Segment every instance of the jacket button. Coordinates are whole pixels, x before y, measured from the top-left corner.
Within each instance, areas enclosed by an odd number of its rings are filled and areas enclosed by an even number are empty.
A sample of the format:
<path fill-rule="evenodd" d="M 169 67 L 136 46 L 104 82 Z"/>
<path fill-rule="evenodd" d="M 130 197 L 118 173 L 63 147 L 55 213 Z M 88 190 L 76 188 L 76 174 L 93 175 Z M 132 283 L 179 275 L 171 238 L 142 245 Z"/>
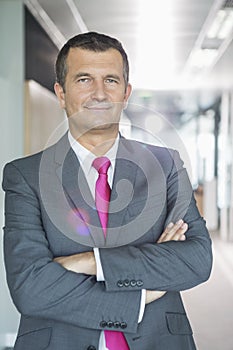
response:
<path fill-rule="evenodd" d="M 130 283 L 131 286 L 134 287 L 138 284 L 137 283 L 135 280 L 131 280 Z"/>
<path fill-rule="evenodd" d="M 130 284 L 130 282 L 127 278 L 125 281 L 124 279 L 124 283 L 123 281 L 125 287 L 128 287 Z"/>
<path fill-rule="evenodd" d="M 119 328 L 120 326 L 120 322 L 116 321 L 115 321 L 113 325 L 114 325 L 114 328 Z"/>
<path fill-rule="evenodd" d="M 113 322 L 112 321 L 108 321 L 107 324 L 108 327 L 111 328 L 113 327 Z"/>
<path fill-rule="evenodd" d="M 96 347 L 92 345 L 88 346 L 87 350 L 96 350 Z"/>
<path fill-rule="evenodd" d="M 139 280 L 136 282 L 138 287 L 144 286 L 143 285 L 143 281 L 141 280 Z"/>
<path fill-rule="evenodd" d="M 119 280 L 117 283 L 118 288 L 119 287 L 123 287 L 124 283 L 123 285 L 123 281 Z"/>
<path fill-rule="evenodd" d="M 121 328 L 123 329 L 127 328 L 127 323 L 125 322 L 121 322 L 120 325 Z"/>
<path fill-rule="evenodd" d="M 107 326 L 107 322 L 103 320 L 103 321 L 100 322 L 100 326 L 101 328 L 105 328 Z"/>

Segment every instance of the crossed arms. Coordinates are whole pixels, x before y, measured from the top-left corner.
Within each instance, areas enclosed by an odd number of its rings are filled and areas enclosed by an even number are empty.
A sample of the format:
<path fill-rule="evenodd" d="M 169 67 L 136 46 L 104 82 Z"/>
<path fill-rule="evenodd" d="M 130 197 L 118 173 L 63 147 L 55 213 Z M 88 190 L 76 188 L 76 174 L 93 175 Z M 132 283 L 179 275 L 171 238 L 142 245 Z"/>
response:
<path fill-rule="evenodd" d="M 67 256 L 55 257 L 54 261 L 60 264 L 65 268 L 70 271 L 72 271 L 76 273 L 80 273 L 90 275 L 97 275 L 96 260 L 94 254 L 91 250 L 90 252 L 86 252 Z M 185 234 L 189 226 L 181 220 L 175 223 L 175 224 L 171 223 L 167 226 L 157 242 L 158 243 L 167 242 L 172 240 L 175 241 L 183 241 L 186 239 Z M 162 297 L 166 292 L 164 291 L 160 291 L 146 290 L 146 305 Z"/>
<path fill-rule="evenodd" d="M 6 219 L 4 241 L 4 250 L 8 285 L 15 305 L 22 314 L 66 323 L 85 328 L 101 330 L 100 323 L 101 319 L 111 311 L 112 319 L 123 320 L 127 323 L 127 332 L 136 332 L 138 325 L 138 319 L 142 288 L 147 290 L 147 303 L 154 301 L 166 291 L 178 291 L 190 288 L 206 280 L 209 276 L 211 265 L 211 243 L 203 220 L 198 213 L 193 198 L 183 220 L 188 223 L 188 232 L 184 225 L 185 241 L 182 232 L 173 232 L 172 228 L 161 236 L 157 242 L 145 243 L 138 246 L 131 245 L 99 250 L 100 258 L 104 272 L 105 282 L 96 282 L 96 267 L 93 252 L 84 252 L 77 255 L 73 253 L 70 257 L 61 257 L 54 261 L 55 249 L 56 241 L 53 247 L 47 236 L 54 241 L 66 239 L 52 226 L 40 200 L 38 188 L 33 184 L 30 176 L 25 173 L 21 163 L 10 163 L 5 167 L 3 187 L 6 192 Z M 144 286 L 137 286 L 130 290 L 125 287 L 118 289 L 116 282 L 120 276 L 124 280 L 132 276 L 135 280 L 140 279 L 143 274 Z M 173 177 L 168 186 L 172 186 Z M 53 236 L 50 230 L 54 230 Z"/>

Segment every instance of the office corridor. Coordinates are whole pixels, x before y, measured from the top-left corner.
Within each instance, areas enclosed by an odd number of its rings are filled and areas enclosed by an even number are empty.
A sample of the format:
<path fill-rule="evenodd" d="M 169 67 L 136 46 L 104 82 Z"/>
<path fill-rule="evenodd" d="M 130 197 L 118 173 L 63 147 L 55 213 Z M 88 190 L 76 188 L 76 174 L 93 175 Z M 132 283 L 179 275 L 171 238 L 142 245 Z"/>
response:
<path fill-rule="evenodd" d="M 126 107 L 121 114 L 120 131 L 123 137 L 178 150 L 191 179 L 200 212 L 212 230 L 221 229 L 222 236 L 231 236 L 232 242 L 222 241 L 218 232 L 212 232 L 214 261 L 211 277 L 206 283 L 182 293 L 198 350 L 233 350 L 233 63 L 233 0 L 197 0 L 193 1 L 179 0 L 156 1 L 132 0 L 56 0 L 0 0 L 0 62 L 0 91 L 1 105 L 0 128 L 0 175 L 6 163 L 26 155 L 34 154 L 56 142 L 68 129 L 68 120 L 54 92 L 54 83 L 57 79 L 54 68 L 59 50 L 74 35 L 92 31 L 113 36 L 121 42 L 129 58 L 129 80 L 133 89 Z M 0 350 L 12 350 L 18 328 L 19 314 L 12 302 L 6 279 L 3 251 L 3 233 L 0 237 L 0 277 L 2 283 L 0 289 Z M 98 80 L 95 69 L 91 71 L 96 79 L 82 79 L 78 81 L 104 82 L 109 84 L 91 84 L 86 99 L 96 100 L 95 92 L 101 92 L 100 102 L 104 99 L 114 110 L 119 111 L 123 101 L 110 95 L 117 90 L 107 90 L 111 80 L 111 87 L 121 85 L 113 79 L 102 80 L 105 74 L 99 72 Z M 81 117 L 81 95 L 66 94 L 77 99 L 74 104 L 73 114 Z M 5 227 L 4 212 L 4 193 L 0 188 L 0 226 Z M 128 72 L 123 60 L 123 78 L 126 83 Z M 56 293 L 67 294 L 67 285 L 62 286 Z M 111 67 L 106 77 L 116 76 Z M 113 314 L 115 304 L 110 302 L 109 309 Z M 69 70 L 64 66 L 64 81 Z M 68 210 L 68 222 L 74 212 Z M 65 96 L 64 82 L 60 96 Z M 49 271 L 44 280 L 49 281 L 50 275 Z M 102 107 L 95 111 L 99 117 Z M 21 259 L 28 263 L 24 256 L 19 254 Z M 75 306 L 77 301 L 73 296 L 72 300 Z M 92 76 L 91 72 L 85 70 L 88 76 Z M 8 254 L 13 260 L 14 254 Z M 16 270 L 22 268 L 19 263 Z M 55 208 L 60 207 L 57 201 Z"/>
<path fill-rule="evenodd" d="M 195 339 L 198 346 L 198 350 L 233 350 L 233 243 L 225 242 L 221 241 L 215 233 L 212 234 L 213 244 L 214 262 L 211 276 L 208 282 L 189 291 L 183 292 L 183 298 L 185 302 L 187 311 L 189 315 L 194 332 Z"/>

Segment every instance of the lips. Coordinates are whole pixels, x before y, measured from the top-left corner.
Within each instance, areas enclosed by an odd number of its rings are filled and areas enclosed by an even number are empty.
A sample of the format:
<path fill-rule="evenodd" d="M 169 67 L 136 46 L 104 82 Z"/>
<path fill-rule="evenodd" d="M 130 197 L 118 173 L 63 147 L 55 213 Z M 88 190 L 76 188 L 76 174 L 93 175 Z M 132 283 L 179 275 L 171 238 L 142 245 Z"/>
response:
<path fill-rule="evenodd" d="M 87 104 L 84 106 L 85 108 L 90 110 L 97 111 L 99 110 L 100 111 L 108 110 L 112 108 L 112 104 L 108 103 L 102 103 L 96 104 L 97 103 L 93 104 Z"/>

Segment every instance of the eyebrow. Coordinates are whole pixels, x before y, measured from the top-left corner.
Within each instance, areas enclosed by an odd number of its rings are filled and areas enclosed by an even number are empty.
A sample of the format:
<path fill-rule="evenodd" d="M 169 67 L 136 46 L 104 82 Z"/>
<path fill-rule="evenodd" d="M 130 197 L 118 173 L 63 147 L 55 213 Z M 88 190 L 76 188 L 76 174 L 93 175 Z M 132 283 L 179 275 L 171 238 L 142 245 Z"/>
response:
<path fill-rule="evenodd" d="M 115 74 L 108 74 L 105 78 L 105 79 L 108 78 L 112 78 L 120 81 L 121 80 L 119 76 Z"/>
<path fill-rule="evenodd" d="M 76 74 L 75 75 L 73 79 L 76 80 L 78 78 L 85 76 L 91 77 L 91 74 L 89 73 L 84 72 L 80 72 Z"/>
<path fill-rule="evenodd" d="M 73 79 L 75 80 L 82 77 L 92 77 L 93 75 L 89 73 L 85 72 L 80 72 L 76 74 L 75 75 Z M 104 79 L 111 78 L 115 79 L 119 81 L 121 80 L 119 76 L 120 75 L 112 74 L 107 74 L 104 78 Z"/>

